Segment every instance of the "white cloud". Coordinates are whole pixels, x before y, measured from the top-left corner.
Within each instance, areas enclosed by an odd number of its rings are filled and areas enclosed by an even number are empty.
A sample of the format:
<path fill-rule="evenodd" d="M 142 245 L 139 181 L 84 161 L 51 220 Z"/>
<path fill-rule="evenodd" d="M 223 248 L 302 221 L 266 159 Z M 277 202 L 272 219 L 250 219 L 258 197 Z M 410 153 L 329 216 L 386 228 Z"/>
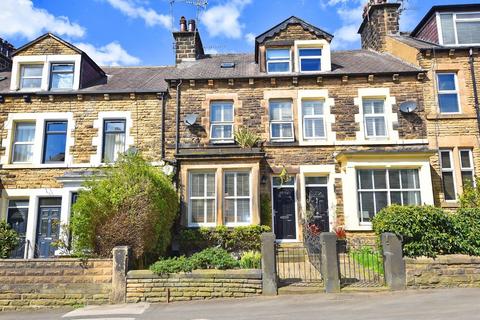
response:
<path fill-rule="evenodd" d="M 1 24 L 0 31 L 3 37 L 11 37 L 18 36 L 30 40 L 46 32 L 51 32 L 61 36 L 78 37 L 83 37 L 85 34 L 85 29 L 77 23 L 70 22 L 67 16 L 55 16 L 44 9 L 34 7 L 32 0 L 0 0 L 0 18 Z"/>
<path fill-rule="evenodd" d="M 104 46 L 97 48 L 90 44 L 86 43 L 76 43 L 75 46 L 87 53 L 97 64 L 105 66 L 132 65 L 136 65 L 140 63 L 140 59 L 129 54 L 122 47 L 118 42 L 112 42 Z"/>
<path fill-rule="evenodd" d="M 247 33 L 245 36 L 246 41 L 250 44 L 254 44 L 256 36 L 254 35 L 256 34 L 251 33 Z"/>
<path fill-rule="evenodd" d="M 330 0 L 321 2 L 322 7 L 334 7 L 342 23 L 340 27 L 333 32 L 334 36 L 332 43 L 332 49 L 343 49 L 352 47 L 360 38 L 357 32 L 362 20 L 363 9 L 366 2 L 366 0 Z"/>
<path fill-rule="evenodd" d="M 138 5 L 132 0 L 106 0 L 113 8 L 120 10 L 124 14 L 132 18 L 140 18 L 144 20 L 147 26 L 153 27 L 159 25 L 169 29 L 172 27 L 172 21 L 170 16 L 168 15 L 161 14 L 150 8 L 146 8 L 142 6 Z"/>
<path fill-rule="evenodd" d="M 215 6 L 205 11 L 200 17 L 201 22 L 205 25 L 210 36 L 214 37 L 219 36 L 224 36 L 224 37 L 237 39 L 242 37 L 243 30 L 245 26 L 239 20 L 241 13 L 246 5 L 250 4 L 252 0 L 232 0 L 227 3 Z"/>
<path fill-rule="evenodd" d="M 219 52 L 218 50 L 213 48 L 210 48 L 205 50 L 205 54 L 218 54 Z"/>

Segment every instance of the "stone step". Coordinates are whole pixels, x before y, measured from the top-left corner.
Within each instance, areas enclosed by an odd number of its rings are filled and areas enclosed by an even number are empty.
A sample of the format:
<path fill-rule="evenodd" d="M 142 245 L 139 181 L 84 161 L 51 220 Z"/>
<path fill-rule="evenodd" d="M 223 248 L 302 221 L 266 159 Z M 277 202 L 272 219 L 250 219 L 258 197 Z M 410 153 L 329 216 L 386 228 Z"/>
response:
<path fill-rule="evenodd" d="M 306 286 L 298 285 L 289 285 L 281 287 L 278 288 L 278 294 L 281 295 L 291 295 L 308 294 L 312 294 L 325 293 L 325 289 L 324 288 L 323 283 L 318 283 L 318 285 L 304 285 Z"/>
<path fill-rule="evenodd" d="M 389 288 L 384 286 L 373 287 L 358 287 L 346 286 L 341 288 L 341 291 L 347 293 L 357 293 L 355 292 L 362 293 L 381 292 L 386 292 L 391 290 Z"/>

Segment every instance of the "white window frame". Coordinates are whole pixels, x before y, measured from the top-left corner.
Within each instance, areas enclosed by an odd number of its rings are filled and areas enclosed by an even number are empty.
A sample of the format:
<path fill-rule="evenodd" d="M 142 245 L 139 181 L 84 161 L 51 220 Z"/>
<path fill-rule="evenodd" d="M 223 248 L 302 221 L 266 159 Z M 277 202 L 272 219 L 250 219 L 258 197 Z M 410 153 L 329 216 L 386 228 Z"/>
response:
<path fill-rule="evenodd" d="M 359 224 L 362 225 L 371 225 L 372 223 L 363 221 L 362 207 L 363 207 L 362 199 L 360 196 L 361 192 L 369 192 L 373 193 L 373 203 L 375 214 L 379 211 L 376 207 L 376 199 L 375 192 L 387 192 L 387 206 L 391 205 L 391 192 L 400 192 L 401 196 L 402 206 L 403 204 L 403 192 L 417 192 L 420 196 L 419 203 L 422 204 L 422 193 L 420 183 L 420 173 L 418 168 L 359 168 L 356 170 L 357 178 L 357 188 Z M 418 177 L 418 186 L 415 188 L 401 188 L 402 182 L 401 173 L 399 178 L 400 184 L 400 188 L 396 189 L 390 187 L 390 170 L 398 171 L 405 170 L 416 170 Z M 387 187 L 383 189 L 371 188 L 373 189 L 361 189 L 360 178 L 359 171 L 371 171 L 372 173 L 371 178 L 374 182 L 373 171 L 385 171 L 385 182 Z"/>
<path fill-rule="evenodd" d="M 457 73 L 455 72 L 437 72 L 436 74 L 437 90 L 438 112 L 442 114 L 461 114 L 460 94 L 459 90 Z M 458 111 L 454 112 L 443 112 L 440 108 L 440 101 L 439 96 L 442 94 L 456 94 L 457 98 L 457 101 Z M 440 86 L 439 75 L 453 75 L 454 77 L 455 90 L 440 90 Z"/>
<path fill-rule="evenodd" d="M 455 174 L 455 167 L 453 155 L 453 150 L 451 149 L 440 149 L 439 152 L 439 159 L 442 176 L 441 178 L 442 180 L 442 188 L 444 195 L 444 201 L 447 202 L 456 202 L 458 197 L 457 196 L 457 186 Z M 444 180 L 443 173 L 452 173 L 453 186 L 454 190 L 454 199 L 445 199 L 445 195 Z M 449 153 L 450 165 L 452 165 L 448 168 L 444 167 L 444 165 L 442 159 L 442 153 Z"/>
<path fill-rule="evenodd" d="M 294 122 L 293 101 L 288 99 L 273 99 L 269 101 L 269 109 L 270 131 L 270 140 L 273 142 L 291 142 L 295 141 Z M 276 101 L 280 101 L 289 102 L 290 106 L 291 120 L 285 120 L 283 119 L 283 115 L 284 114 L 280 113 L 280 119 L 278 120 L 272 120 L 271 113 L 271 103 Z M 292 135 L 291 137 L 284 137 L 283 134 L 283 130 L 281 130 L 281 136 L 277 138 L 272 135 L 273 130 L 272 129 L 274 124 L 290 124 Z"/>
<path fill-rule="evenodd" d="M 234 115 L 235 110 L 233 101 L 212 101 L 210 104 L 210 140 L 214 143 L 234 143 L 234 125 L 235 113 Z M 213 113 L 212 110 L 214 105 L 222 104 L 221 105 L 229 104 L 232 110 L 232 121 L 225 121 L 225 111 L 223 106 L 221 109 L 221 121 L 213 121 L 212 118 Z M 225 131 L 222 132 L 223 137 L 219 138 L 214 138 L 212 134 L 215 126 L 231 126 L 231 133 L 230 137 L 225 137 Z"/>
<path fill-rule="evenodd" d="M 233 170 L 223 171 L 223 199 L 222 203 L 224 209 L 225 207 L 226 200 L 234 200 L 234 217 L 235 222 L 230 222 L 228 223 L 225 221 L 226 215 L 225 209 L 223 212 L 224 220 L 225 225 L 230 227 L 239 226 L 243 226 L 250 225 L 252 221 L 252 175 L 250 171 Z M 249 199 L 249 215 L 250 217 L 248 222 L 238 222 L 237 204 L 237 200 L 242 200 Z M 249 187 L 249 196 L 237 196 L 237 180 L 238 174 L 245 174 L 246 172 L 249 176 L 248 175 Z M 234 174 L 234 196 L 226 196 L 225 192 L 226 186 L 226 174 Z"/>
<path fill-rule="evenodd" d="M 29 90 L 37 90 L 41 89 L 42 85 L 43 77 L 43 69 L 45 68 L 44 64 L 34 63 L 22 63 L 21 65 L 20 63 L 19 83 L 19 89 L 28 91 Z M 38 76 L 24 76 L 23 74 L 26 67 L 32 67 L 34 66 L 38 66 L 42 67 L 42 75 Z M 22 87 L 22 83 L 23 79 L 40 79 L 40 85 L 37 87 L 24 88 Z"/>
<path fill-rule="evenodd" d="M 300 47 L 297 49 L 298 61 L 298 67 L 301 73 L 310 73 L 323 71 L 322 68 L 323 49 L 320 47 Z M 318 70 L 305 70 L 307 71 L 302 70 L 302 60 L 319 60 L 320 64 L 320 69 Z M 301 49 L 302 50 L 320 50 L 321 54 L 320 55 L 312 56 L 306 56 L 302 57 L 300 54 Z"/>
<path fill-rule="evenodd" d="M 321 99 L 305 99 L 301 101 L 302 119 L 303 133 L 303 137 L 304 139 L 309 141 L 314 140 L 326 140 L 327 138 L 327 128 L 325 114 L 325 104 L 326 106 L 325 100 Z M 307 136 L 306 129 L 306 124 L 305 126 L 306 119 L 317 120 L 322 120 L 323 125 L 323 129 L 324 135 L 322 136 L 313 136 L 311 137 Z M 322 114 L 320 115 L 305 115 L 304 112 L 303 103 L 307 101 L 311 101 L 320 102 L 322 103 Z M 315 125 L 312 127 L 314 128 L 313 132 L 315 132 Z"/>
<path fill-rule="evenodd" d="M 27 120 L 23 121 L 15 121 L 13 127 L 14 131 L 13 136 L 11 151 L 11 158 L 10 163 L 15 164 L 30 164 L 34 162 L 35 152 L 34 148 L 35 146 L 35 138 L 38 133 L 37 134 L 36 122 L 34 121 L 30 121 Z M 35 130 L 33 138 L 33 140 L 28 142 L 17 142 L 15 141 L 17 137 L 17 128 L 19 124 L 31 124 L 33 125 Z M 14 161 L 15 153 L 15 146 L 18 145 L 31 145 L 32 147 L 32 157 L 31 161 L 24 162 Z"/>
<path fill-rule="evenodd" d="M 216 226 L 217 220 L 217 214 L 215 214 L 215 221 L 210 223 L 205 221 L 207 221 L 207 200 L 214 200 L 214 212 L 217 213 L 217 196 L 218 198 L 217 189 L 217 175 L 216 171 L 210 171 L 208 170 L 202 171 L 193 170 L 188 172 L 188 227 L 212 227 Z M 196 223 L 192 222 L 192 200 L 204 200 L 204 221 L 203 223 Z M 204 174 L 204 196 L 191 196 L 192 190 L 192 174 Z M 207 196 L 207 174 L 214 174 L 214 189 L 215 193 L 214 196 Z"/>
<path fill-rule="evenodd" d="M 480 43 L 467 43 L 459 44 L 458 40 L 457 21 L 472 21 L 476 22 L 476 21 L 480 22 L 480 18 L 468 19 L 457 18 L 457 15 L 468 14 L 480 14 L 480 12 L 473 11 L 475 12 L 437 12 L 436 17 L 438 35 L 439 39 L 439 43 L 442 45 L 451 46 L 465 46 L 480 45 Z M 440 16 L 443 15 L 447 15 L 449 14 L 453 15 L 452 16 L 454 33 L 455 40 L 455 44 L 444 44 L 443 41 L 443 32 L 441 24 L 441 20 Z"/>
<path fill-rule="evenodd" d="M 465 172 L 468 172 L 472 174 L 472 179 L 473 179 L 472 183 L 474 187 L 476 184 L 475 177 L 475 173 L 473 159 L 473 154 L 472 149 L 464 148 L 462 148 L 458 150 L 459 159 L 460 165 L 460 170 L 462 175 L 464 171 Z M 470 167 L 465 167 L 463 166 L 461 154 L 463 152 L 468 152 L 470 164 Z M 463 175 L 462 177 L 462 187 L 463 185 Z"/>
<path fill-rule="evenodd" d="M 283 48 L 278 47 L 280 48 L 267 48 L 265 52 L 265 58 L 267 73 L 274 74 L 291 73 L 292 71 L 292 49 L 287 47 Z M 270 61 L 268 58 L 268 51 L 271 50 L 273 51 L 278 50 L 288 50 L 289 54 L 289 55 L 288 59 L 281 59 Z M 276 63 L 283 63 L 288 62 L 289 66 L 288 71 L 280 71 L 274 72 L 276 71 L 270 71 L 269 64 L 269 62 Z"/>
<path fill-rule="evenodd" d="M 385 111 L 386 106 L 385 99 L 379 98 L 372 98 L 364 97 L 362 100 L 362 111 L 364 124 L 364 128 L 365 138 L 368 139 L 375 139 L 379 138 L 383 139 L 388 138 L 388 129 L 387 118 L 386 109 Z M 375 133 L 373 135 L 369 135 L 368 133 L 367 126 L 367 119 L 370 118 L 374 119 L 381 118 L 382 118 L 384 122 L 385 131 L 385 135 L 378 135 L 376 131 L 376 127 L 373 128 Z M 383 112 L 381 113 L 365 113 L 365 101 L 382 101 L 383 105 Z M 373 112 L 373 107 L 372 110 Z"/>

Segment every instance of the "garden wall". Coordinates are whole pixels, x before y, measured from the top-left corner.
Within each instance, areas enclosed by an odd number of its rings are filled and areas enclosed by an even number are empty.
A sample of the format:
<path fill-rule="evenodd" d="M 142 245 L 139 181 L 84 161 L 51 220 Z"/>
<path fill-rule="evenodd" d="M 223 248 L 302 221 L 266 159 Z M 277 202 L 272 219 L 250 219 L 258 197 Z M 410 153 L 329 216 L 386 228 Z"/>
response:
<path fill-rule="evenodd" d="M 143 270 L 129 271 L 127 275 L 127 302 L 138 302 L 142 301 L 153 302 L 164 302 L 196 300 L 231 297 L 244 297 L 262 294 L 262 277 L 261 270 L 252 270 L 228 270 L 224 271 L 216 270 L 196 270 L 191 273 L 173 274 L 166 276 L 158 276 L 147 270 Z"/>
<path fill-rule="evenodd" d="M 16 259 L 0 260 L 0 311 L 24 308 L 37 308 L 47 306 L 58 306 L 108 303 L 112 287 L 112 259 L 91 259 L 85 260 L 66 258 L 58 259 L 42 259 L 26 260 Z"/>
<path fill-rule="evenodd" d="M 435 259 L 427 258 L 416 258 L 418 259 L 405 258 L 406 266 L 407 287 L 411 288 L 428 288 L 451 287 L 480 287 L 480 257 L 475 257 L 464 255 L 446 255 L 444 256 L 439 256 Z"/>

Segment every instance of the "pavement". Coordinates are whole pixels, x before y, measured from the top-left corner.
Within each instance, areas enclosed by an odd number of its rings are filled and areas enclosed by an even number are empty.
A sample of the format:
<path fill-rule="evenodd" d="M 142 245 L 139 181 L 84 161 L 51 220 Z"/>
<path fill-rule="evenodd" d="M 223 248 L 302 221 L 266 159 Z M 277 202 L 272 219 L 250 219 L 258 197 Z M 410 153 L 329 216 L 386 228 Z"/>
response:
<path fill-rule="evenodd" d="M 289 320 L 320 319 L 349 320 L 374 320 L 378 319 L 405 320 L 447 320 L 480 319 L 480 288 L 458 288 L 456 289 L 412 290 L 397 292 L 359 293 L 292 295 L 285 295 L 273 297 L 259 297 L 240 299 L 199 301 L 156 304 L 142 303 L 138 304 L 99 306 L 90 306 L 73 310 L 59 309 L 41 310 L 29 312 L 16 312 L 0 313 L 0 320 L 49 320 L 53 319 L 72 320 L 137 320 L 141 319 L 176 320 L 251 320 L 262 319 Z"/>

